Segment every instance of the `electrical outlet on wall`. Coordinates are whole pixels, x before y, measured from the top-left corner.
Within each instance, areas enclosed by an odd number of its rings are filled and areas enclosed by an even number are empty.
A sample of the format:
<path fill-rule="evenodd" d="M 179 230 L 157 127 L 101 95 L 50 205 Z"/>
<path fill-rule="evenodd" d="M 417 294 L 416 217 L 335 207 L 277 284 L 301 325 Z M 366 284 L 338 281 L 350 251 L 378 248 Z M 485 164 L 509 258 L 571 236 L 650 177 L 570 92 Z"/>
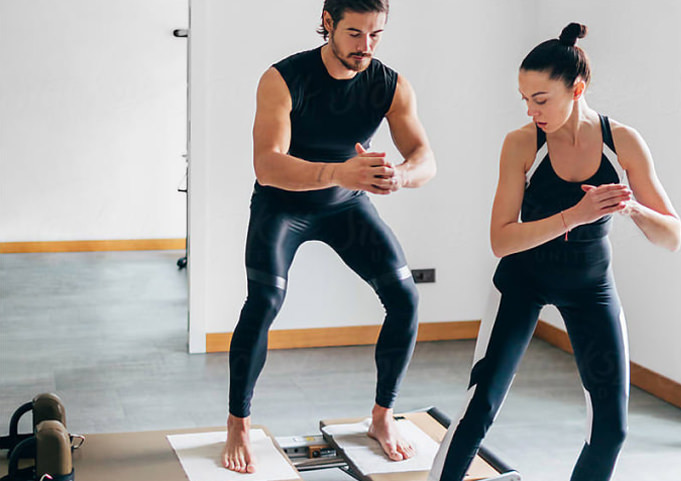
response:
<path fill-rule="evenodd" d="M 415 283 L 433 283 L 436 281 L 435 272 L 435 268 L 430 268 L 426 269 L 412 269 L 412 275 L 414 279 Z"/>

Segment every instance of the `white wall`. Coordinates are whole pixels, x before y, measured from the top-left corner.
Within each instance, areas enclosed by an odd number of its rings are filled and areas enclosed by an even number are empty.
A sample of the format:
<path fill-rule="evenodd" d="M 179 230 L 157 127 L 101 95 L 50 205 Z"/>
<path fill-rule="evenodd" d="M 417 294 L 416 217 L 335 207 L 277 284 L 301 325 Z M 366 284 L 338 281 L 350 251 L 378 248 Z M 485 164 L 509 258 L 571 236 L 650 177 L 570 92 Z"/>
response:
<path fill-rule="evenodd" d="M 660 0 L 653 3 L 630 0 L 599 2 L 577 0 L 570 2 L 536 2 L 538 17 L 535 39 L 528 46 L 558 35 L 563 26 L 574 20 L 587 25 L 592 30 L 581 43 L 590 56 L 594 70 L 594 79 L 587 98 L 593 108 L 637 129 L 646 140 L 652 152 L 658 174 L 675 207 L 681 210 L 681 165 L 678 154 L 679 130 L 681 119 L 681 34 L 677 26 L 681 17 L 681 3 L 673 0 Z M 617 218 L 611 239 L 614 253 L 614 272 L 628 323 L 632 361 L 681 383 L 681 321 L 681 305 L 678 300 L 681 289 L 681 255 L 667 252 L 650 244 L 629 219 Z M 543 313 L 543 318 L 562 328 L 564 324 L 553 307 Z"/>
<path fill-rule="evenodd" d="M 504 132 L 521 122 L 523 113 L 515 89 L 516 68 L 519 61 L 520 43 L 524 34 L 518 34 L 509 19 L 521 21 L 525 14 L 499 2 L 470 2 L 464 5 L 433 0 L 421 2 L 393 2 L 391 15 L 377 56 L 407 77 L 417 92 L 421 115 L 439 161 L 439 176 L 425 188 L 375 200 L 380 211 L 401 240 L 412 268 L 436 267 L 439 281 L 433 285 L 420 285 L 422 322 L 478 319 L 483 308 L 494 263 L 488 244 L 488 219 L 496 178 L 497 159 Z M 243 259 L 249 200 L 253 181 L 251 132 L 256 87 L 260 75 L 274 62 L 294 52 L 315 47 L 323 42 L 314 32 L 320 17 L 322 1 L 314 0 L 283 0 L 261 3 L 192 1 L 192 62 L 198 62 L 193 82 L 191 175 L 190 350 L 203 351 L 205 332 L 232 332 L 245 297 L 245 274 Z M 379 324 L 382 320 L 381 307 L 370 288 L 349 271 L 325 245 L 312 243 L 302 247 L 292 267 L 287 301 L 273 329 Z M 374 148 L 395 153 L 385 127 L 374 140 Z"/>
<path fill-rule="evenodd" d="M 185 236 L 185 197 L 176 191 L 185 171 L 186 104 L 186 40 L 172 37 L 172 29 L 187 26 L 188 0 L 118 0 L 104 3 L 85 0 L 2 0 L 0 8 L 0 242 L 149 238 L 176 238 Z"/>

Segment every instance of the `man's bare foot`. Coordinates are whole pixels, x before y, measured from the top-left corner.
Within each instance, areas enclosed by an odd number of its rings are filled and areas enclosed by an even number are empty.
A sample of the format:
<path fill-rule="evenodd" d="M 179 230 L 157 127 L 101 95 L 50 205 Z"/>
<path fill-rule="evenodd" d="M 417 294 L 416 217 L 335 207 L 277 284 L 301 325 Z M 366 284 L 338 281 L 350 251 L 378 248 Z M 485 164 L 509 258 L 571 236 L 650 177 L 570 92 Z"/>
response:
<path fill-rule="evenodd" d="M 250 426 L 250 417 L 242 418 L 237 417 L 230 414 L 228 418 L 227 427 L 227 439 L 222 454 L 222 465 L 226 468 L 230 470 L 242 473 L 251 473 L 255 472 L 255 459 L 251 451 L 249 434 Z"/>
<path fill-rule="evenodd" d="M 372 438 L 378 441 L 388 457 L 394 461 L 399 461 L 408 459 L 414 456 L 415 451 L 411 444 L 407 440 L 403 439 L 397 428 L 393 415 L 394 410 L 375 405 L 372 411 L 372 421 L 367 434 Z"/>

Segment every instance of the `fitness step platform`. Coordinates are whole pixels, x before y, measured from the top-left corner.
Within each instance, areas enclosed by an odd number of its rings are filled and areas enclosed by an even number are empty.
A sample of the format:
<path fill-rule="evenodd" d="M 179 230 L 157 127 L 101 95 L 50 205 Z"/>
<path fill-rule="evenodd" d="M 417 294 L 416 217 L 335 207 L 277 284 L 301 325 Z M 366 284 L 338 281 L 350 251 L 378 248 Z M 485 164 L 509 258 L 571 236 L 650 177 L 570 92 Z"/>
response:
<path fill-rule="evenodd" d="M 357 448 L 353 447 L 344 449 L 331 428 L 335 426 L 349 426 L 361 423 L 362 419 L 336 419 L 320 421 L 320 427 L 324 438 L 348 466 L 345 471 L 359 481 L 426 481 L 428 476 L 430 461 L 426 470 L 412 471 L 399 471 L 400 462 L 391 463 L 394 467 L 395 471 L 388 473 L 372 473 L 372 467 L 362 469 L 358 460 L 361 456 L 356 456 L 351 452 Z M 519 473 L 508 466 L 489 450 L 483 446 L 474 460 L 464 481 L 522 481 Z M 408 421 L 419 429 L 439 446 L 451 422 L 449 418 L 438 409 L 433 407 L 425 410 L 401 414 L 394 416 L 398 423 Z"/>
<path fill-rule="evenodd" d="M 204 443 L 212 454 L 199 460 L 209 469 L 219 468 L 223 475 L 233 475 L 235 479 L 243 480 L 256 479 L 257 475 L 246 475 L 228 472 L 217 465 L 224 439 L 224 427 L 213 427 L 143 432 L 100 434 L 90 434 L 82 448 L 73 452 L 73 465 L 76 478 L 80 481 L 188 481 L 203 481 L 209 479 L 186 475 L 187 457 L 201 458 L 203 452 L 187 443 L 183 449 L 174 448 L 178 440 L 189 439 L 190 443 L 204 436 L 208 441 Z M 266 441 L 274 446 L 275 457 L 279 456 L 288 467 L 284 477 L 268 477 L 266 481 L 305 481 L 301 474 L 307 471 L 329 469 L 340 469 L 350 477 L 362 481 L 426 481 L 428 470 L 380 474 L 362 473 L 333 437 L 325 433 L 308 436 L 274 437 L 264 426 L 253 426 L 252 430 L 258 430 Z M 465 481 L 522 481 L 520 476 L 483 447 L 473 464 Z M 444 436 L 450 421 L 438 409 L 432 408 L 426 410 L 397 415 L 396 419 L 410 421 L 438 444 Z M 341 424 L 362 422 L 361 419 L 321 420 L 320 425 L 322 429 Z M 7 458 L 0 455 L 0 473 L 7 473 Z M 211 481 L 219 478 L 211 477 Z"/>

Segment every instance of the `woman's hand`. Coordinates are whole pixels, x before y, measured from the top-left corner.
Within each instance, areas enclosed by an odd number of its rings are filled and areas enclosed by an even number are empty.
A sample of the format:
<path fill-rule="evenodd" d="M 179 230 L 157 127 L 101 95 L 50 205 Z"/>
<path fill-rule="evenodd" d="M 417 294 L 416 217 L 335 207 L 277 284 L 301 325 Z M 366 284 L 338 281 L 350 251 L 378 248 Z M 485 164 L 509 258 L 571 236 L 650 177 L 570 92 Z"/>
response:
<path fill-rule="evenodd" d="M 607 184 L 595 186 L 585 184 L 581 187 L 586 193 L 579 203 L 573 207 L 565 211 L 565 219 L 567 226 L 571 229 L 580 225 L 591 223 L 611 213 L 623 211 L 627 208 L 628 203 L 631 199 L 632 193 L 628 186 L 621 184 Z"/>

